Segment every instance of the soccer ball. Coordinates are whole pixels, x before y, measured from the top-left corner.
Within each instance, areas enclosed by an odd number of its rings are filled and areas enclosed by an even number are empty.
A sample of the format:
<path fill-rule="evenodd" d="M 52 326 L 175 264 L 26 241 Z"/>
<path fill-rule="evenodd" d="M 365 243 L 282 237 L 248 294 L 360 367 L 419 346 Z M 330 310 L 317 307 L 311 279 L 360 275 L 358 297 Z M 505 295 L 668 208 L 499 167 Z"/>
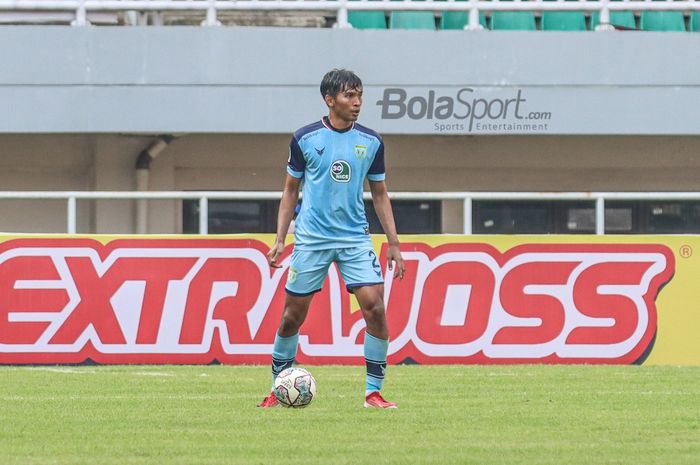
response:
<path fill-rule="evenodd" d="M 286 407 L 299 408 L 303 408 L 309 405 L 316 395 L 316 381 L 309 371 L 302 368 L 293 367 L 283 370 L 276 378 L 274 384 L 274 392 L 276 397 L 281 404 Z"/>

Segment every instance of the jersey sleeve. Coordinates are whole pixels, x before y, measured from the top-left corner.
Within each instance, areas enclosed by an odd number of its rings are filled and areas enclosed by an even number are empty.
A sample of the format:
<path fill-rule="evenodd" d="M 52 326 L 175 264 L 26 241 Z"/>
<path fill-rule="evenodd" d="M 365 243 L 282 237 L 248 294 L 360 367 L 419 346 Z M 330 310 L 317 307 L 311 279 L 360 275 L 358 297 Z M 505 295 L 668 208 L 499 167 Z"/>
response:
<path fill-rule="evenodd" d="M 293 136 L 290 143 L 289 152 L 289 156 L 287 166 L 287 173 L 296 178 L 303 178 L 306 165 L 306 160 L 295 136 Z"/>
<path fill-rule="evenodd" d="M 378 148 L 373 161 L 368 171 L 367 179 L 370 181 L 384 181 L 385 179 L 384 147 L 383 141 L 380 139 Z"/>

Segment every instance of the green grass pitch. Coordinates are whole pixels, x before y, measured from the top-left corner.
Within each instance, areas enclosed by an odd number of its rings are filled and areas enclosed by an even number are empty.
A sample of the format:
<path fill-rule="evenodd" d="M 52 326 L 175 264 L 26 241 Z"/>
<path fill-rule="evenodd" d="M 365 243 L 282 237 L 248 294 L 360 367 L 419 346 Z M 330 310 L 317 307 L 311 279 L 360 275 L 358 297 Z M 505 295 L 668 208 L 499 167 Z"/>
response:
<path fill-rule="evenodd" d="M 395 412 L 362 409 L 364 367 L 309 366 L 318 383 L 318 397 L 308 409 L 256 409 L 270 384 L 268 366 L 73 366 L 67 367 L 0 367 L 0 464 L 130 465 L 135 464 L 180 464 L 184 465 L 249 464 L 450 464 L 501 465 L 542 464 L 563 465 L 590 464 L 679 465 L 700 463 L 700 367 L 518 366 L 390 366 L 384 396 L 400 404 Z"/>

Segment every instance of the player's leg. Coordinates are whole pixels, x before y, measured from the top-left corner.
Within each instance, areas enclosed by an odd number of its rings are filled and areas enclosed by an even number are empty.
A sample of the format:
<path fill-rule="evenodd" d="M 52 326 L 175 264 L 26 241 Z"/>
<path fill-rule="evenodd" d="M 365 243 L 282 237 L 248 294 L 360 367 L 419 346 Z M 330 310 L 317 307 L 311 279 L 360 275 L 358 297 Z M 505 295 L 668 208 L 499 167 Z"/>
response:
<path fill-rule="evenodd" d="M 271 369 L 272 375 L 272 385 L 274 388 L 274 380 L 280 372 L 292 366 L 297 353 L 298 343 L 299 329 L 305 320 L 313 295 L 299 296 L 287 294 L 285 298 L 285 303 L 282 317 L 273 345 Z"/>
<path fill-rule="evenodd" d="M 385 401 L 379 392 L 383 386 L 387 363 L 386 361 L 389 342 L 389 335 L 383 298 L 384 286 L 380 268 L 374 251 L 370 248 L 344 249 L 339 255 L 339 266 L 349 292 L 354 293 L 357 299 L 367 326 L 364 344 L 364 351 L 366 366 L 365 407 L 390 408 L 396 408 L 396 404 Z"/>
<path fill-rule="evenodd" d="M 274 387 L 274 380 L 281 371 L 292 366 L 297 352 L 299 331 L 300 326 L 304 321 L 314 294 L 303 296 L 295 296 L 288 293 L 285 298 L 284 310 L 278 330 L 274 340 L 271 365 L 272 378 L 272 386 L 270 394 L 257 406 L 262 407 L 274 407 L 278 405 L 278 402 L 273 391 Z"/>
<path fill-rule="evenodd" d="M 289 270 L 287 276 L 285 305 L 273 346 L 271 367 L 272 385 L 274 389 L 274 380 L 281 371 L 292 366 L 297 352 L 299 330 L 305 319 L 314 294 L 320 290 L 332 258 L 325 251 L 319 252 L 308 252 L 294 251 L 292 255 Z M 273 391 L 262 402 L 258 407 L 274 407 L 278 404 Z"/>
<path fill-rule="evenodd" d="M 396 404 L 386 401 L 380 393 L 383 386 L 386 372 L 388 347 L 389 343 L 388 329 L 386 321 L 385 309 L 383 301 L 383 284 L 354 287 L 353 291 L 360 305 L 367 327 L 364 344 L 364 351 L 366 366 L 365 407 L 384 408 L 397 408 Z"/>
<path fill-rule="evenodd" d="M 313 295 L 301 296 L 296 296 L 287 294 L 285 300 L 285 304 L 281 321 L 274 342 L 272 356 L 272 382 L 283 369 L 291 367 L 297 352 L 299 329 L 305 320 Z"/>

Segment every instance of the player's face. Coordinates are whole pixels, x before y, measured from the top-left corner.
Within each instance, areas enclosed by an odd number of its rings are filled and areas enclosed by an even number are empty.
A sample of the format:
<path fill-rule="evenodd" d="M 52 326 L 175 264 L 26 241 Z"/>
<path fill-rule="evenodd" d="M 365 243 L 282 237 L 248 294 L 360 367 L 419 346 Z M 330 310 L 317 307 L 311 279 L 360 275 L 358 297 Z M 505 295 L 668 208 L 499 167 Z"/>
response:
<path fill-rule="evenodd" d="M 335 119 L 340 120 L 349 124 L 357 120 L 359 116 L 360 108 L 362 104 L 362 88 L 354 88 L 341 91 L 334 97 L 326 96 L 326 102 L 329 107 L 331 114 Z"/>

